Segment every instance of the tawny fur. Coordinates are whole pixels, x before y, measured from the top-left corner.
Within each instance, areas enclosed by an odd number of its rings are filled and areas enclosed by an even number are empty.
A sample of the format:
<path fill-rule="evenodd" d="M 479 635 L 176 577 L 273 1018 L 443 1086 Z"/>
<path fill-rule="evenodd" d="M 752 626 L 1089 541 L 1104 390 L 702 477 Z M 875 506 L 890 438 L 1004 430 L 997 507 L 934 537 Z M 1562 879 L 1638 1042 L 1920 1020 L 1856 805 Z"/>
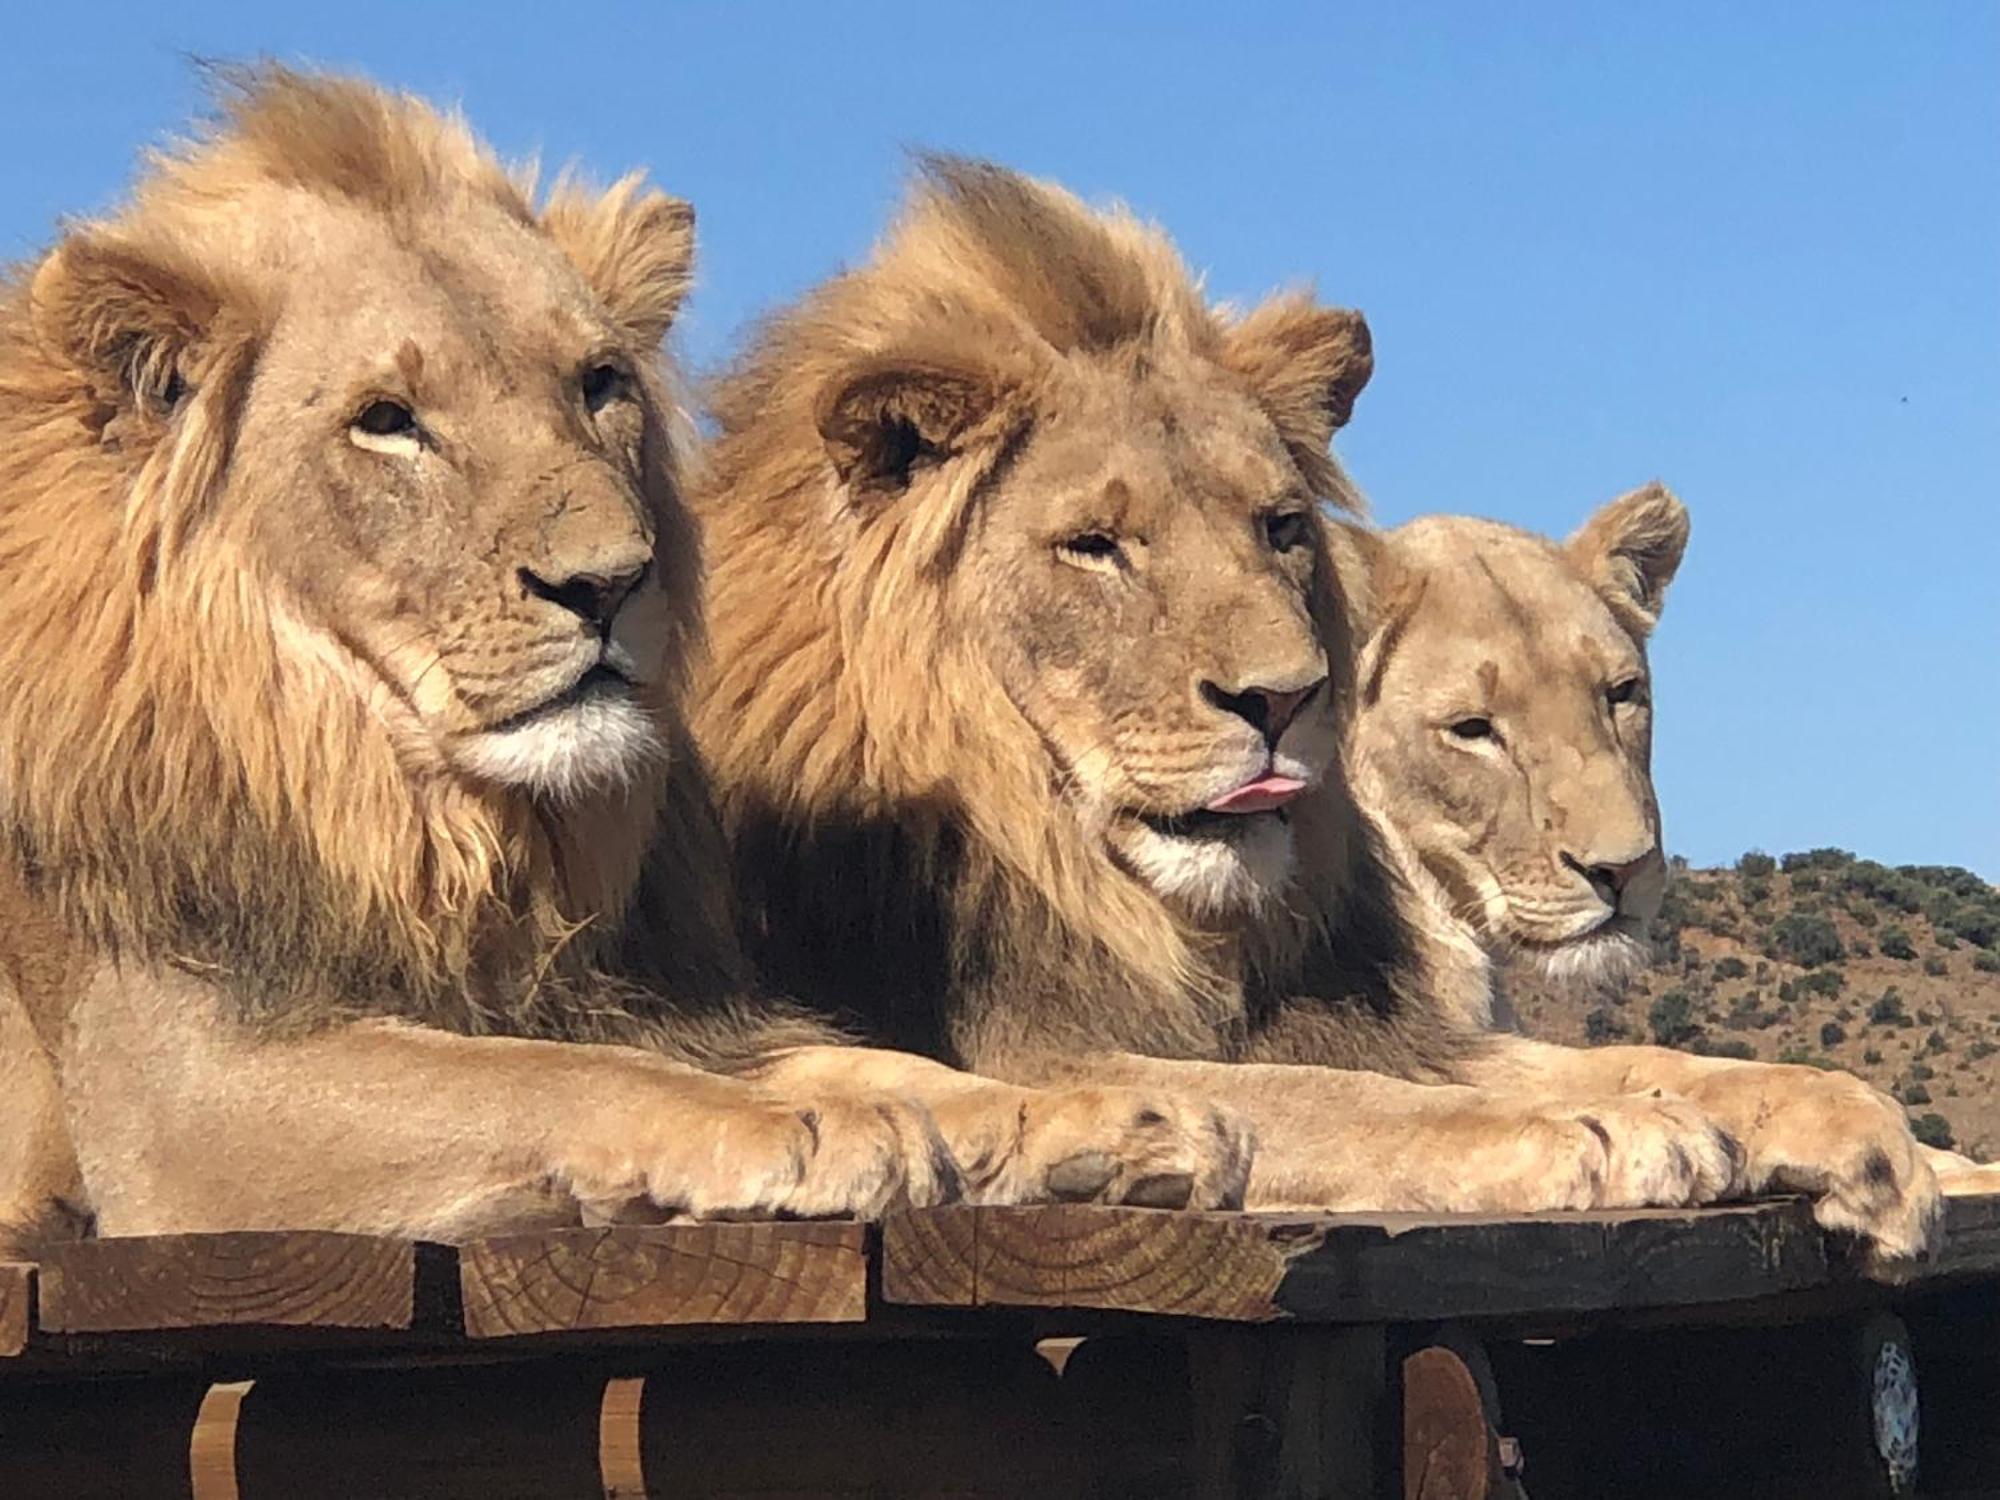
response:
<path fill-rule="evenodd" d="M 712 647 L 693 722 L 716 771 L 753 950 L 777 984 L 889 1041 L 1007 1078 L 1143 1082 L 1201 1093 L 1245 1111 L 1259 1130 L 1252 1204 L 1485 1210 L 1708 1200 L 1734 1182 L 1727 1138 L 1683 1101 L 1632 1096 L 1548 1098 L 1463 1084 L 1485 1049 L 1490 973 L 1481 946 L 1434 915 L 1347 789 L 1337 743 L 1355 685 L 1349 620 L 1320 507 L 1355 504 L 1327 446 L 1370 372 L 1362 320 L 1293 293 L 1239 316 L 1207 304 L 1162 233 L 1121 212 L 1096 213 L 1060 190 L 973 162 L 928 162 L 908 210 L 869 260 L 771 320 L 714 398 L 721 431 L 694 497 L 706 539 Z M 1259 773 L 1312 782 L 1288 814 L 1191 837 L 1189 816 Z M 1284 702 L 1286 721 L 1267 734 L 1250 702 Z"/>
<path fill-rule="evenodd" d="M 1506 970 L 1526 967 L 1561 985 L 1618 983 L 1646 956 L 1645 930 L 1658 909 L 1667 873 L 1651 761 L 1653 712 L 1647 645 L 1686 547 L 1689 519 L 1677 498 L 1656 483 L 1609 501 L 1564 543 L 1471 516 L 1429 516 L 1382 534 L 1351 527 L 1338 532 L 1349 593 L 1363 621 L 1359 689 L 1349 736 L 1350 773 L 1358 795 L 1383 826 L 1438 929 L 1489 950 Z M 1468 1077 L 1500 1086 L 1565 1094 L 1661 1088 L 1682 1095 L 1731 1132 L 1745 1151 L 1744 1187 L 1815 1195 L 1823 1222 L 1860 1233 L 1891 1259 L 1918 1251 L 1935 1228 L 1936 1194 L 1928 1161 L 1950 1171 L 1959 1190 L 1978 1190 L 1982 1175 L 1970 1163 L 1921 1150 L 1898 1104 L 1846 1073 L 1695 1057 L 1657 1047 L 1559 1048 L 1501 1035 L 1469 1066 Z"/>
<path fill-rule="evenodd" d="M 755 994 L 738 950 L 717 824 L 681 719 L 682 674 L 699 633 L 698 553 L 677 473 L 685 423 L 656 349 L 689 284 L 692 213 L 634 177 L 599 195 L 565 179 L 541 204 L 453 118 L 368 86 L 265 69 L 225 83 L 223 118 L 153 165 L 126 209 L 80 226 L 0 291 L 0 1026 L 9 1114 L 0 1217 L 46 1221 L 56 1199 L 118 1231 L 312 1224 L 451 1237 L 514 1225 L 633 1213 L 867 1212 L 956 1190 L 959 1170 L 920 1095 L 935 1094 L 991 1198 L 1046 1195 L 1045 1174 L 1081 1150 L 1105 1163 L 1074 1195 L 1225 1203 L 1239 1192 L 1247 1138 L 1207 1107 L 1115 1090 L 1046 1097 L 851 1048 L 827 1022 Z"/>
<path fill-rule="evenodd" d="M 156 159 L 126 209 L 80 225 L 0 288 L 0 1070 L 7 1085 L 0 1218 L 46 1222 L 57 1203 L 118 1230 L 300 1224 L 451 1234 L 644 1204 L 657 1213 L 820 1204 L 848 1211 L 947 1186 L 953 1173 L 926 1115 L 896 1103 L 805 1107 L 687 1066 L 737 1066 L 831 1032 L 784 1007 L 747 1004 L 726 902 L 714 901 L 715 831 L 678 723 L 679 673 L 696 632 L 695 541 L 677 493 L 674 400 L 651 356 L 687 282 L 687 206 L 629 182 L 600 197 L 566 185 L 543 210 L 455 118 L 363 85 L 263 69 L 224 85 L 224 117 Z M 636 731 L 623 766 L 551 729 L 535 742 L 564 764 L 599 768 L 555 796 L 471 774 L 457 752 L 547 693 L 533 682 L 594 645 L 571 617 L 522 595 L 515 568 L 585 571 L 614 554 L 649 567 L 605 635 L 637 684 L 597 701 Z M 450 441 L 389 440 L 431 468 L 376 468 L 348 427 L 355 370 L 439 419 Z M 611 973 L 610 932 L 640 897 L 642 869 L 669 944 L 649 970 L 680 985 L 672 1002 Z M 571 415 L 573 370 L 591 358 L 618 362 L 633 386 L 587 431 Z M 519 289 L 520 324 L 469 337 L 465 314 L 501 286 Z M 426 551 L 437 576 L 395 576 Z"/>

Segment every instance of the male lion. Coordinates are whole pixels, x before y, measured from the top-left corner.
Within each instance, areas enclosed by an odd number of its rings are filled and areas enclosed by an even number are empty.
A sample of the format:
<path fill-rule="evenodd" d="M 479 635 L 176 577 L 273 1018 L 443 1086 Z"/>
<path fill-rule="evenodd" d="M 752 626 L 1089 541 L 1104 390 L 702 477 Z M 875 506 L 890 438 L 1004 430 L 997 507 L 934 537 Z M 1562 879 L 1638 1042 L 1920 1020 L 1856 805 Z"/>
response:
<path fill-rule="evenodd" d="M 1433 923 L 1349 794 L 1339 757 L 1353 646 L 1319 506 L 1351 499 L 1327 446 L 1371 371 L 1361 318 L 1286 295 L 1235 318 L 1207 305 L 1159 232 L 988 164 L 932 160 L 902 221 L 865 266 L 835 278 L 772 321 L 717 395 L 720 434 L 693 502 L 704 525 L 713 661 L 698 689 L 693 722 L 717 777 L 753 946 L 773 979 L 822 1008 L 861 1016 L 881 1039 L 1016 1081 L 1158 1082 L 1235 1105 L 1258 1130 L 1251 1205 L 1484 1211 L 1706 1202 L 1738 1186 L 1737 1147 L 1691 1102 L 1606 1084 L 1557 1092 L 1475 1084 L 1495 1046 L 1483 1033 L 1490 967 L 1478 945 Z M 1929 1214 L 1887 1200 L 1919 1170 L 1892 1160 L 1869 1231 L 1891 1256 L 1921 1249 Z"/>
<path fill-rule="evenodd" d="M 699 619 L 695 536 L 678 491 L 671 399 L 652 358 L 688 284 L 691 212 L 633 179 L 599 196 L 560 186 L 540 210 L 461 125 L 408 98 L 272 68 L 232 84 L 223 121 L 155 167 L 116 217 L 80 226 L 0 292 L 0 1174 L 0 1218 L 72 1203 L 111 1233 L 308 1225 L 443 1237 L 633 1213 L 870 1213 L 955 1192 L 957 1170 L 925 1108 L 823 1088 L 783 1095 L 735 1077 L 793 1046 L 838 1039 L 791 1008 L 750 1002 L 725 894 L 725 859 L 681 715 L 681 675 Z M 996 1104 L 948 1075 L 953 1106 L 1002 1119 L 994 1190 L 1227 1200 L 1243 1146 L 1205 1111 L 1113 1092 Z M 620 980 L 614 932 L 627 917 L 649 934 L 646 964 Z"/>
<path fill-rule="evenodd" d="M 1659 906 L 1667 874 L 1651 771 L 1652 692 L 1646 645 L 1685 549 L 1689 523 L 1681 502 L 1656 483 L 1610 501 L 1562 544 L 1498 523 L 1461 516 L 1428 516 L 1383 534 L 1342 526 L 1336 537 L 1362 564 L 1343 578 L 1363 623 L 1347 767 L 1357 797 L 1382 829 L 1442 940 L 1475 943 L 1502 960 L 1533 964 L 1560 982 L 1621 978 L 1644 960 L 1646 929 Z M 1816 1195 L 1821 1222 L 1904 1247 L 1922 1243 L 1936 1195 L 1901 1106 L 1848 1073 L 1703 1057 L 1646 1045 L 1575 1050 L 1498 1032 L 1462 1072 L 1470 1082 L 1558 1095 L 1659 1088 L 1692 1101 L 1741 1143 L 1747 1191 L 1788 1190 Z M 1477 1010 L 1466 1019 L 1484 1028 L 1494 1017 Z"/>

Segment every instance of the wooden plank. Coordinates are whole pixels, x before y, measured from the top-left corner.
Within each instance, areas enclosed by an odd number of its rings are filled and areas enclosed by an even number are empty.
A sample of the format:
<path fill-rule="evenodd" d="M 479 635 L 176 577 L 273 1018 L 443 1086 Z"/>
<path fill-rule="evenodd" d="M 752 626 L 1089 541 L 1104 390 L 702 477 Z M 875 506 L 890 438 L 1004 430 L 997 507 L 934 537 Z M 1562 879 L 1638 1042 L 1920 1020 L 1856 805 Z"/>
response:
<path fill-rule="evenodd" d="M 439 1500 L 604 1500 L 599 1448 L 604 1375 L 584 1363 L 536 1362 L 440 1369 L 329 1369 L 305 1374 L 260 1376 L 243 1397 L 236 1418 L 233 1448 L 234 1484 L 240 1500 L 355 1500 L 359 1497 L 418 1497 Z M 737 1399 L 754 1406 L 754 1396 L 738 1391 Z"/>
<path fill-rule="evenodd" d="M 1174 1314 L 1224 1320 L 1399 1321 L 1701 1304 L 1768 1296 L 1823 1284 L 1843 1270 L 1802 1202 L 1698 1211 L 1549 1214 L 1513 1220 L 1468 1217 L 1181 1214 L 1079 1205 L 1026 1208 L 950 1207 L 895 1216 L 884 1225 L 882 1293 L 889 1302 L 935 1306 L 1047 1306 Z"/>
<path fill-rule="evenodd" d="M 0 1359 L 21 1354 L 27 1346 L 32 1305 L 34 1267 L 18 1263 L 0 1263 Z"/>
<path fill-rule="evenodd" d="M 1943 1246 L 1936 1258 L 1925 1269 L 1925 1276 L 1960 1276 L 2000 1271 L 2000 1194 L 1945 1198 L 1945 1233 Z"/>
<path fill-rule="evenodd" d="M 11 1382 L 0 1400 L 0 1495 L 9 1500 L 74 1500 L 78 1497 L 117 1497 L 121 1500 L 208 1500 L 193 1490 L 189 1447 L 197 1416 L 209 1387 L 205 1380 L 94 1381 L 75 1385 Z"/>
<path fill-rule="evenodd" d="M 892 1216 L 883 1225 L 883 1296 L 892 1303 L 935 1306 L 1061 1306 L 1158 1312 L 1235 1321 L 1254 1321 L 1282 1316 L 1275 1297 L 1294 1259 L 1318 1247 L 1324 1234 L 1318 1222 L 1262 1220 L 1248 1215 L 1175 1213 L 1069 1205 L 1000 1210 L 958 1205 Z"/>
<path fill-rule="evenodd" d="M 1079 1434 L 1055 1374 L 1024 1340 L 915 1339 L 906 1341 L 786 1340 L 687 1348 L 646 1374 L 637 1410 L 637 1473 L 626 1457 L 630 1442 L 600 1452 L 609 1491 L 674 1500 L 746 1500 L 750 1497 L 846 1497 L 951 1497 L 955 1500 L 1038 1500 L 1087 1494 Z"/>
<path fill-rule="evenodd" d="M 408 1242 L 320 1231 L 172 1235 L 75 1241 L 52 1247 L 39 1270 L 39 1327 L 54 1333 L 95 1333 L 251 1326 L 322 1329 L 407 1330 L 415 1319 L 418 1247 Z"/>
<path fill-rule="evenodd" d="M 716 1324 L 850 1323 L 866 1319 L 867 1249 L 865 1227 L 854 1221 L 609 1227 L 496 1237 L 460 1247 L 459 1270 L 466 1333 L 477 1338 L 576 1331 Z"/>

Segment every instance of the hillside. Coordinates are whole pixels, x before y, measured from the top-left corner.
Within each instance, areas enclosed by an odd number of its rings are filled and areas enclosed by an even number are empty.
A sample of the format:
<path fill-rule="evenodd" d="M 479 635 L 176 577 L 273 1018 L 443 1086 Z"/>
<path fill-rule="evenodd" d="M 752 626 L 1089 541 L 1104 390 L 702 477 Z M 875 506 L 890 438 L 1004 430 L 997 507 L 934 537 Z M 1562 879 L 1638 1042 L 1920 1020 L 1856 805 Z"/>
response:
<path fill-rule="evenodd" d="M 1904 1101 L 1923 1138 L 1988 1160 L 2000 1156 L 2000 891 L 1965 869 L 1931 866 L 1887 867 L 1834 848 L 1785 855 L 1747 854 L 1732 869 L 1692 870 L 1679 861 L 1656 931 L 1655 964 L 1621 992 L 1556 990 L 1518 972 L 1507 980 L 1525 1032 L 1571 1043 L 1650 1040 L 1692 1051 L 1848 1068 Z"/>

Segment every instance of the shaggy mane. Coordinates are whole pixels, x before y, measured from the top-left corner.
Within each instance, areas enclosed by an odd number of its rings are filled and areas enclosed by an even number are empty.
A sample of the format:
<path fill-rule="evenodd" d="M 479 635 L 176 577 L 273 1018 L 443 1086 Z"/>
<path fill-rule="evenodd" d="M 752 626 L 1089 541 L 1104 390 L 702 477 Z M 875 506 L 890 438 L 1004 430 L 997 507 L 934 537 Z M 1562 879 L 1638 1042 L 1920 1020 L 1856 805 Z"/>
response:
<path fill-rule="evenodd" d="M 676 783 L 617 789 L 555 812 L 522 794 L 476 785 L 398 742 L 385 686 L 300 623 L 253 572 L 234 538 L 230 475 L 259 460 L 234 442 L 273 274 L 244 242 L 294 189 L 381 215 L 426 214 L 472 196 L 532 222 L 526 193 L 456 119 L 365 85 L 265 68 L 225 76 L 221 117 L 195 140 L 158 157 L 123 211 L 72 230 L 55 250 L 0 283 L 0 855 L 29 895 L 100 952 L 180 965 L 225 984 L 249 1014 L 273 1024 L 346 1006 L 467 1030 L 621 1035 L 632 1020 L 592 975 L 639 883 L 654 835 L 686 833 L 650 857 L 687 860 L 688 869 L 651 872 L 670 894 L 711 886 L 722 863 L 701 800 Z M 138 300 L 140 263 L 166 298 L 146 339 L 105 326 L 62 349 L 51 332 L 77 266 Z M 662 924 L 682 940 L 664 963 L 705 996 L 737 982 L 728 924 L 700 897 Z M 122 388 L 104 386 L 85 354 L 115 361 Z M 659 704 L 669 740 L 680 738 L 677 703 Z M 188 393 L 176 410 L 166 383 L 185 378 Z"/>
<path fill-rule="evenodd" d="M 866 264 L 830 280 L 765 325 L 711 397 L 721 430 L 692 499 L 704 522 L 713 656 L 696 707 L 696 734 L 711 759 L 734 843 L 751 947 L 778 981 L 859 1009 L 887 1042 L 959 1061 L 1048 1043 L 1191 1057 L 1247 1053 L 1260 1014 L 1318 963 L 1316 978 L 1347 993 L 1385 993 L 1379 969 L 1428 975 L 1395 923 L 1396 884 L 1339 788 L 1323 835 L 1304 830 L 1298 900 L 1245 935 L 1194 930 L 1055 804 L 1049 753 L 954 623 L 945 586 L 986 492 L 1038 415 L 1056 410 L 1060 372 L 1081 366 L 1135 379 L 1168 362 L 1251 392 L 1271 417 L 1314 497 L 1334 507 L 1359 508 L 1327 445 L 1367 367 L 1366 326 L 1301 294 L 1276 298 L 1242 317 L 1208 303 L 1165 234 L 1121 209 L 1096 212 L 1065 191 L 981 163 L 926 156 L 908 206 Z M 859 498 L 882 508 L 863 526 L 830 458 L 825 403 L 857 382 L 914 368 L 976 396 L 947 480 L 922 467 L 905 491 Z M 1358 965 L 1352 982 L 1333 972 L 1326 935 L 1361 921 L 1378 936 L 1338 948 Z M 910 993 L 882 999 L 879 945 L 893 945 Z M 1328 619 L 1336 675 L 1344 669 L 1344 626 Z M 1010 992 L 988 1005 L 968 998 L 997 976 Z"/>

